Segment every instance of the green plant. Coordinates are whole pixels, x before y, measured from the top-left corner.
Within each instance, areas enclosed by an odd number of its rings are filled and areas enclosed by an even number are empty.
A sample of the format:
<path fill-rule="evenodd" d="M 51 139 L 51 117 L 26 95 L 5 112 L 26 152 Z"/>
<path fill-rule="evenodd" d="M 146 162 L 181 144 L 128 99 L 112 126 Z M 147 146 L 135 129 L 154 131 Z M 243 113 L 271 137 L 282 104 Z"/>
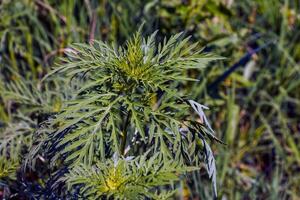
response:
<path fill-rule="evenodd" d="M 52 118 L 63 110 L 71 100 L 76 98 L 77 89 L 86 82 L 78 78 L 72 80 L 70 85 L 64 76 L 57 74 L 40 82 L 41 78 L 49 71 L 54 62 L 66 52 L 70 50 L 69 46 L 75 42 L 92 43 L 93 39 L 111 42 L 116 45 L 121 45 L 144 20 L 145 33 L 151 33 L 157 29 L 161 29 L 156 38 L 160 40 L 182 30 L 192 36 L 191 41 L 199 41 L 201 46 L 205 46 L 205 50 L 231 58 L 213 63 L 216 67 L 188 70 L 188 77 L 197 78 L 198 82 L 184 81 L 176 86 L 178 95 L 189 94 L 190 99 L 203 102 L 213 109 L 205 112 L 212 122 L 217 134 L 228 145 L 225 152 L 223 145 L 211 146 L 217 156 L 218 186 L 222 189 L 218 191 L 219 198 L 236 199 L 299 199 L 299 161 L 300 150 L 298 146 L 299 140 L 300 98 L 299 65 L 300 52 L 299 33 L 299 2 L 292 0 L 208 0 L 204 1 L 194 0 L 121 0 L 95 0 L 73 1 L 39 0 L 2 0 L 0 6 L 0 166 L 9 171 L 0 181 L 0 198 L 60 199 L 58 191 L 52 188 L 57 178 L 64 176 L 65 165 L 57 162 L 54 167 L 48 165 L 48 160 L 55 152 L 59 154 L 61 149 L 53 148 L 47 152 L 41 150 L 48 136 L 53 133 L 53 128 L 49 127 L 47 119 Z M 182 198 L 201 199 L 211 199 L 210 185 L 206 183 L 206 173 L 196 169 L 180 180 L 179 190 L 175 195 L 180 194 Z M 158 92 L 151 99 L 151 106 L 159 101 L 162 93 Z M 264 46 L 263 50 L 245 60 L 243 55 L 247 55 Z M 125 155 L 119 155 L 121 160 L 134 153 L 132 149 Z M 226 75 L 226 71 L 237 64 L 240 66 Z M 36 169 L 24 170 L 24 166 L 37 165 Z M 114 152 L 109 152 L 105 161 L 109 162 Z M 79 186 L 74 185 L 71 190 L 75 194 Z M 57 187 L 65 187 L 64 183 L 60 180 Z M 219 77 L 225 77 L 226 81 L 216 81 Z M 265 45 L 275 41 L 279 41 L 271 45 Z M 141 144 L 139 135 L 136 141 Z M 96 158 L 92 166 L 98 162 Z"/>
<path fill-rule="evenodd" d="M 160 187 L 173 182 L 181 174 L 199 168 L 201 162 L 205 161 L 209 175 L 213 180 L 215 196 L 216 194 L 216 171 L 214 158 L 205 138 L 217 140 L 202 110 L 207 108 L 191 100 L 187 100 L 177 89 L 184 81 L 197 81 L 185 76 L 189 69 L 202 68 L 206 66 L 208 62 L 219 58 L 209 54 L 205 54 L 198 48 L 197 43 L 188 45 L 189 38 L 181 39 L 182 34 L 177 34 L 157 45 L 155 41 L 156 32 L 147 38 L 142 38 L 139 31 L 124 47 L 113 47 L 100 41 L 94 41 L 94 45 L 77 44 L 73 45 L 66 58 L 62 59 L 61 66 L 49 73 L 46 78 L 57 76 L 61 76 L 71 82 L 76 81 L 75 95 L 70 100 L 66 101 L 61 111 L 48 120 L 48 128 L 52 129 L 41 142 L 41 152 L 34 149 L 34 153 L 29 155 L 34 157 L 39 152 L 50 161 L 52 168 L 60 168 L 67 166 L 70 171 L 65 177 L 57 182 L 66 181 L 71 186 L 82 185 L 79 194 L 85 196 L 95 195 L 101 197 L 125 198 L 130 199 L 148 196 Z M 121 160 L 111 162 L 112 155 L 119 155 Z M 145 177 L 141 182 L 131 181 L 140 176 Z M 114 177 L 111 170 L 122 177 Z M 84 179 L 83 176 L 87 171 L 91 171 Z M 125 160 L 133 155 L 133 161 Z M 190 113 L 191 109 L 195 111 L 196 116 Z M 72 192 L 77 187 L 70 187 Z"/>

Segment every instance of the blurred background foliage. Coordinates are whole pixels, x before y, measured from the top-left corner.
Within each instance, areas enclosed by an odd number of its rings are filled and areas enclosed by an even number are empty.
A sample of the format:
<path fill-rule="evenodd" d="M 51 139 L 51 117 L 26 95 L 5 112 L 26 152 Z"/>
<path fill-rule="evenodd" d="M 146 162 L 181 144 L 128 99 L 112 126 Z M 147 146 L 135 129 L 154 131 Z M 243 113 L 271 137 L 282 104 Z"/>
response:
<path fill-rule="evenodd" d="M 213 145 L 217 163 L 219 199 L 300 199 L 300 71 L 300 2 L 295 0 L 128 0 L 1 0 L 0 5 L 0 102 L 0 120 L 1 138 L 7 137 L 7 131 L 12 131 L 30 144 L 32 135 L 26 134 L 38 126 L 44 113 L 58 112 L 65 96 L 69 95 L 68 88 L 64 86 L 64 96 L 52 94 L 42 98 L 38 91 L 47 90 L 49 84 L 53 86 L 54 82 L 40 83 L 43 77 L 66 51 L 70 51 L 69 45 L 76 42 L 91 42 L 95 39 L 117 44 L 121 44 L 135 32 L 143 22 L 144 34 L 149 34 L 158 29 L 160 38 L 182 31 L 192 36 L 192 41 L 197 41 L 204 47 L 204 51 L 212 52 L 226 58 L 201 71 L 191 70 L 189 75 L 200 80 L 195 83 L 188 83 L 181 88 L 189 93 L 191 98 L 211 108 L 208 115 L 217 134 L 227 145 Z M 201 171 L 192 175 L 187 182 L 182 182 L 183 199 L 212 199 L 211 187 L 206 173 Z M 54 86 L 61 89 L 64 85 L 63 80 Z M 26 153 L 26 149 L 16 149 L 22 154 Z M 11 166 L 17 166 L 17 160 Z M 24 124 L 17 123 L 22 119 Z M 26 104 L 35 105 L 30 107 Z M 0 167 L 5 165 L 0 163 Z"/>

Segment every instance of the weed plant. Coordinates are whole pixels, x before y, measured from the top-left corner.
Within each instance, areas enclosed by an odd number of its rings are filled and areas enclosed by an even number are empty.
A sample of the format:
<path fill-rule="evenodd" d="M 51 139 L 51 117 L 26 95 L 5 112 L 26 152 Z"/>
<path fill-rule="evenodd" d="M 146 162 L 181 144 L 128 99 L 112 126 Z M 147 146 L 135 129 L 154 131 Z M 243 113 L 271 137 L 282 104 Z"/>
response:
<path fill-rule="evenodd" d="M 56 181 L 70 172 L 63 165 L 73 168 L 70 159 L 66 165 L 62 156 L 68 156 L 53 139 L 54 133 L 62 124 L 54 122 L 57 115 L 64 119 L 63 114 L 69 106 L 79 104 L 75 101 L 83 100 L 97 91 L 87 88 L 78 93 L 83 86 L 99 78 L 91 76 L 90 71 L 85 74 L 81 64 L 75 72 L 59 70 L 41 81 L 56 62 L 62 67 L 73 61 L 79 63 L 72 50 L 77 48 L 86 53 L 97 47 L 96 41 L 101 41 L 113 49 L 120 46 L 127 52 L 126 42 L 144 21 L 143 35 L 150 35 L 157 30 L 155 42 L 158 48 L 157 40 L 163 42 L 165 37 L 169 38 L 179 32 L 183 31 L 192 37 L 185 43 L 185 48 L 197 41 L 204 48 L 201 54 L 212 52 L 228 58 L 209 63 L 209 67 L 184 70 L 182 75 L 199 81 L 179 80 L 171 79 L 169 87 L 177 91 L 171 100 L 175 100 L 175 106 L 181 105 L 179 113 L 176 109 L 171 109 L 171 117 L 176 110 L 176 119 L 183 123 L 198 127 L 191 121 L 197 117 L 188 99 L 203 103 L 209 107 L 205 112 L 215 130 L 215 135 L 228 145 L 209 145 L 216 156 L 218 194 L 219 198 L 235 199 L 298 199 L 300 195 L 299 190 L 299 121 L 300 117 L 299 52 L 299 2 L 292 0 L 207 0 L 203 1 L 195 0 L 184 1 L 178 0 L 144 1 L 134 0 L 114 1 L 116 0 L 102 1 L 86 0 L 82 1 L 26 0 L 3 0 L 0 4 L 0 103 L 0 128 L 1 146 L 11 146 L 5 149 L 6 157 L 1 159 L 2 176 L 0 194 L 10 194 L 16 198 L 21 196 L 49 194 L 59 188 L 67 180 Z M 177 188 L 181 198 L 212 199 L 214 194 L 208 181 L 208 176 L 201 164 L 199 170 L 193 170 L 183 176 L 177 184 L 166 187 L 153 187 L 159 192 Z M 147 151 L 141 135 L 137 133 L 137 145 L 141 151 L 131 148 L 124 156 L 119 149 L 114 157 L 113 145 L 104 146 L 108 165 L 112 166 L 115 159 L 122 163 L 126 156 L 143 156 Z M 152 97 L 147 96 L 151 109 L 168 94 L 160 89 L 152 94 L 155 88 L 150 88 Z M 70 128 L 61 136 L 71 136 L 74 130 L 83 126 L 81 121 Z M 135 133 L 135 121 L 131 115 L 128 138 Z M 121 118 L 110 120 L 118 124 L 125 118 L 126 111 L 123 104 Z M 143 116 L 143 107 L 135 105 L 138 120 Z M 110 92 L 123 88 L 124 84 L 115 83 Z M 99 164 L 96 171 L 91 172 L 106 174 Z M 121 137 L 122 148 L 127 149 L 130 141 L 126 140 L 125 147 Z M 75 43 L 88 44 L 87 47 L 71 46 Z M 9 184 L 3 185 L 4 176 L 9 178 Z M 100 155 L 94 154 L 93 166 Z M 43 147 L 50 155 L 41 154 Z M 147 154 L 146 158 L 154 156 L 153 151 Z M 81 164 L 84 160 L 73 154 Z M 129 160 L 128 166 L 139 161 Z M 142 119 L 143 124 L 149 123 L 146 119 Z M 167 146 L 173 140 L 167 139 Z M 76 190 L 76 184 L 69 190 Z M 126 69 L 124 75 L 131 74 Z M 111 129 L 110 125 L 105 125 L 106 129 Z M 149 130 L 145 127 L 145 137 Z M 100 144 L 95 140 L 94 147 Z M 32 166 L 39 166 L 35 171 Z M 110 143 L 116 140 L 108 139 Z M 178 42 L 184 37 L 180 36 Z"/>

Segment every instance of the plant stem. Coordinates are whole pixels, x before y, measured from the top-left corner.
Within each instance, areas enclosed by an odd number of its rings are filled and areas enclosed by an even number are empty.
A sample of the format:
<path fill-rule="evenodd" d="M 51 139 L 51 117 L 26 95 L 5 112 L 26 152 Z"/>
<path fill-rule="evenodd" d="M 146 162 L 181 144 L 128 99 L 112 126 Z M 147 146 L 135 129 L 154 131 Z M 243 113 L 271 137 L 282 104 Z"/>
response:
<path fill-rule="evenodd" d="M 127 140 L 127 127 L 128 127 L 131 114 L 131 112 L 130 110 L 128 114 L 127 114 L 125 122 L 123 127 L 122 134 L 122 139 L 120 152 L 123 156 L 125 153 L 125 148 Z"/>

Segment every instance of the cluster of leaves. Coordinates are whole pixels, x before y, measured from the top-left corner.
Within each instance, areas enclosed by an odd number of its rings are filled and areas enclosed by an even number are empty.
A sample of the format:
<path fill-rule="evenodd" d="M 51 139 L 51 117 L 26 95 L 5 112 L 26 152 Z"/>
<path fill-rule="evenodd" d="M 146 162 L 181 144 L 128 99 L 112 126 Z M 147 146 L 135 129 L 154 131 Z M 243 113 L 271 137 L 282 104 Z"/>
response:
<path fill-rule="evenodd" d="M 167 199 L 173 196 L 175 192 L 164 192 L 158 195 L 150 190 L 154 187 L 165 185 L 167 185 L 171 182 L 178 181 L 179 179 L 178 174 L 186 173 L 187 171 L 196 169 L 190 167 L 188 168 L 179 165 L 175 162 L 171 160 L 167 161 L 163 160 L 162 154 L 156 153 L 149 158 L 145 155 L 133 159 L 132 157 L 123 158 L 119 158 L 117 154 L 113 155 L 113 160 L 108 160 L 105 162 L 97 162 L 94 167 L 83 165 L 76 166 L 65 178 L 69 185 L 69 189 L 79 187 L 83 198 L 88 199 L 96 199 L 105 196 L 108 198 L 113 197 L 116 199 L 143 199 L 146 197 L 154 199 Z"/>
<path fill-rule="evenodd" d="M 72 46 L 72 50 L 68 55 L 67 59 L 63 60 L 63 66 L 56 69 L 48 75 L 62 73 L 71 79 L 80 80 L 82 83 L 74 99 L 69 101 L 59 114 L 49 123 L 55 130 L 45 142 L 52 163 L 62 162 L 67 165 L 74 166 L 83 163 L 91 167 L 98 159 L 103 161 L 116 153 L 123 155 L 138 156 L 147 150 L 153 153 L 160 151 L 165 160 L 170 159 L 183 165 L 197 165 L 206 155 L 210 174 L 214 179 L 215 184 L 215 168 L 212 154 L 203 154 L 203 149 L 207 152 L 207 144 L 204 139 L 208 135 L 214 139 L 210 129 L 205 128 L 208 124 L 206 118 L 203 124 L 199 123 L 200 129 L 191 122 L 198 124 L 194 119 L 190 119 L 188 106 L 192 105 L 202 118 L 203 114 L 201 105 L 191 101 L 187 103 L 177 93 L 176 87 L 182 81 L 191 80 L 183 76 L 187 69 L 203 67 L 210 61 L 218 58 L 209 55 L 205 55 L 196 50 L 197 44 L 186 47 L 188 39 L 178 40 L 181 34 L 176 35 L 158 45 L 155 44 L 155 33 L 143 40 L 138 32 L 133 38 L 127 42 L 125 48 L 113 48 L 103 42 L 95 41 L 93 46 L 80 44 Z M 152 99 L 158 96 L 158 101 L 153 105 Z M 179 131 L 184 125 L 187 133 Z M 188 135 L 192 137 L 188 143 Z"/>
<path fill-rule="evenodd" d="M 68 183 L 72 190 L 68 190 L 68 194 L 62 191 L 61 187 L 50 186 L 55 195 L 82 195 L 88 197 L 93 194 L 100 198 L 112 196 L 116 198 L 125 198 L 130 199 L 143 197 L 159 198 L 170 196 L 174 193 L 161 194 L 156 197 L 153 189 L 173 182 L 178 179 L 179 174 L 197 169 L 204 160 L 206 162 L 209 175 L 213 180 L 214 192 L 216 196 L 216 170 L 214 158 L 206 139 L 217 140 L 203 112 L 204 106 L 188 99 L 179 93 L 177 88 L 186 81 L 196 81 L 185 76 L 189 69 L 202 68 L 206 66 L 208 62 L 219 58 L 202 52 L 197 43 L 188 46 L 189 38 L 181 39 L 182 34 L 177 34 L 159 44 L 155 40 L 156 32 L 147 38 L 142 38 L 139 31 L 124 47 L 117 48 L 100 41 L 94 41 L 93 45 L 77 44 L 72 46 L 66 57 L 61 61 L 61 65 L 46 76 L 42 84 L 50 86 L 50 91 L 44 86 L 39 90 L 31 86 L 27 86 L 23 83 L 7 85 L 4 100 L 13 99 L 21 105 L 31 106 L 31 113 L 39 109 L 41 113 L 50 115 L 43 124 L 33 123 L 34 130 L 22 135 L 34 139 L 29 147 L 24 149 L 31 150 L 23 164 L 24 168 L 30 166 L 33 170 L 37 167 L 36 162 L 50 162 L 49 168 L 52 172 L 49 179 L 67 168 L 56 180 L 54 185 Z M 66 87 L 56 94 L 55 89 L 61 78 L 71 86 L 71 91 Z M 111 159 L 114 154 L 124 157 L 131 156 L 135 157 L 131 161 L 122 159 L 114 162 L 113 168 Z M 58 110 L 54 100 L 58 97 L 64 101 Z M 198 116 L 199 121 L 190 113 L 192 108 Z M 138 177 L 144 177 L 143 181 L 132 181 Z M 79 184 L 82 188 L 78 194 L 76 188 Z M 14 141 L 19 141 L 14 131 Z M 12 141 L 9 146 L 16 146 Z M 4 151 L 8 149 L 6 144 Z M 10 157 L 4 152 L 4 156 Z M 17 156 L 23 155 L 19 152 Z M 89 171 L 89 175 L 84 174 Z"/>

